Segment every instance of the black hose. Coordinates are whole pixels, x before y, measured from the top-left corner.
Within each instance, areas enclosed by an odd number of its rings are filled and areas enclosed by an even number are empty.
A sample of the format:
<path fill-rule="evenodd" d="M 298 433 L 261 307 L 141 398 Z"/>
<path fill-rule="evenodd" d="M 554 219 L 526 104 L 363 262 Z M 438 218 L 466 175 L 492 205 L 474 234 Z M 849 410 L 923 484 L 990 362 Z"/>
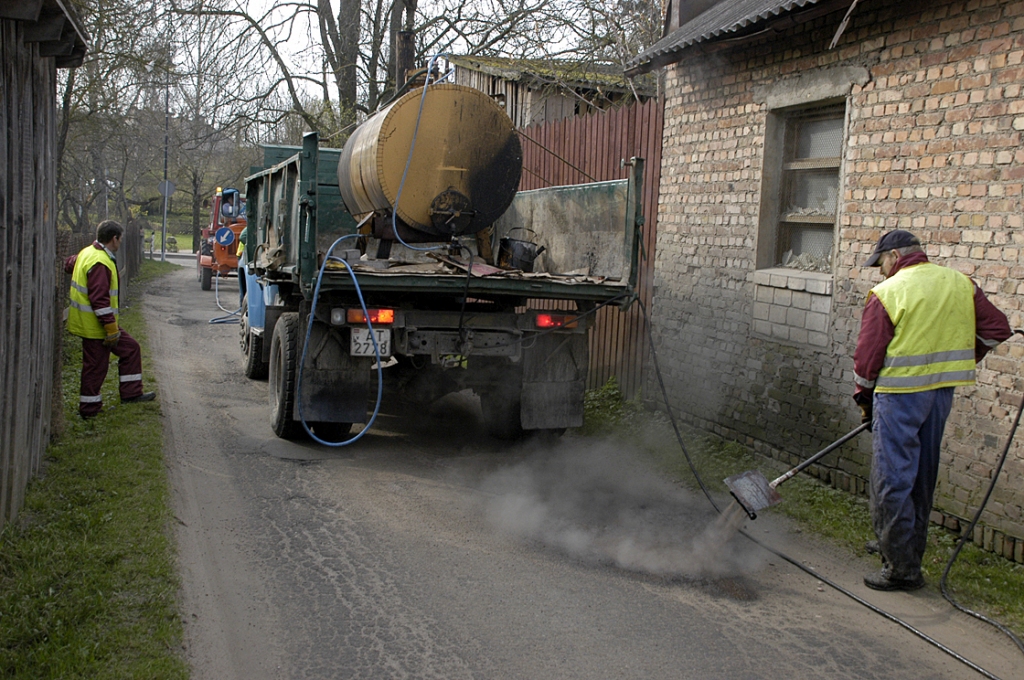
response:
<path fill-rule="evenodd" d="M 1024 397 L 1022 399 L 1008 437 L 986 493 L 971 522 L 967 528 L 962 534 L 945 568 L 940 581 L 940 589 L 943 596 L 950 604 L 960 611 L 987 623 L 993 626 L 1008 636 L 1024 654 L 1024 643 L 1010 630 L 1002 624 L 964 606 L 955 601 L 948 592 L 946 582 L 951 568 L 967 541 L 973 536 L 973 532 L 993 492 L 994 488 L 1006 459 L 1024 408 Z M 1017 329 L 1012 333 L 1024 336 L 1024 330 Z"/>
<path fill-rule="evenodd" d="M 964 657 L 955 651 L 934 639 L 905 621 L 867 601 L 823 576 L 797 560 L 763 543 L 741 529 L 740 534 L 759 546 L 798 568 L 872 611 L 897 624 L 967 666 L 991 680 L 1001 680 L 997 676 Z M 677 422 L 670 405 L 661 370 L 657 357 L 650 318 L 642 300 L 638 300 L 648 328 L 648 336 L 654 370 L 660 387 L 666 410 L 679 445 L 690 469 L 705 496 L 714 509 L 720 513 L 723 512 L 715 502 L 697 470 L 683 441 Z M 1013 431 L 1009 437 L 1012 441 Z"/>

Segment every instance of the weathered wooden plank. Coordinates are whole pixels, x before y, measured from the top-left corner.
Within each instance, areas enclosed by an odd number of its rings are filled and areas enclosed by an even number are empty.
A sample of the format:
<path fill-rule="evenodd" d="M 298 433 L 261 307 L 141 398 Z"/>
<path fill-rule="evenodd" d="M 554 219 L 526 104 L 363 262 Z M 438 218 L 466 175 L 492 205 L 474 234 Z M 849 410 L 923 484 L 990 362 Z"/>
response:
<path fill-rule="evenodd" d="M 0 401 L 0 527 L 15 517 L 22 504 L 28 479 L 38 471 L 51 429 L 56 349 L 55 339 L 56 271 L 54 266 L 56 189 L 52 182 L 56 143 L 55 106 L 55 65 L 52 59 L 39 59 L 36 44 L 23 41 L 24 24 L 6 19 L 0 21 L 0 207 L 0 262 L 4 262 L 4 275 L 0 277 L 0 388 L 7 397 Z"/>

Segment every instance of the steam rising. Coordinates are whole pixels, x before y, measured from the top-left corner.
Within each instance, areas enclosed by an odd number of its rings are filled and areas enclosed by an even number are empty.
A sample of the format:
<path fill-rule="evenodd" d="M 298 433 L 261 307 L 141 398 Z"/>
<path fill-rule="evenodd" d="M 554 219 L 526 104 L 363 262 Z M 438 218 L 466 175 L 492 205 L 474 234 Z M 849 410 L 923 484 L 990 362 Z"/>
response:
<path fill-rule="evenodd" d="M 753 567 L 752 546 L 736 539 L 734 530 L 724 525 L 704 498 L 696 496 L 659 477 L 634 454 L 608 443 L 588 445 L 574 444 L 538 454 L 522 463 L 495 472 L 483 481 L 483 490 L 488 496 L 486 511 L 488 521 L 504 532 L 540 543 L 578 559 L 661 576 L 720 577 L 737 575 Z"/>

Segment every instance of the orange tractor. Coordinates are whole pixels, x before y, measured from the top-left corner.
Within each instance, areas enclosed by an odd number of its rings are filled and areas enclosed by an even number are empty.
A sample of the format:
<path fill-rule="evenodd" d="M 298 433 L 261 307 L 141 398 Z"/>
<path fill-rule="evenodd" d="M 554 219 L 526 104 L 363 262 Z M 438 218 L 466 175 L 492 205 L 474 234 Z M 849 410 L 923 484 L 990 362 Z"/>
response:
<path fill-rule="evenodd" d="M 224 276 L 237 275 L 238 262 L 237 253 L 240 235 L 247 225 L 245 203 L 238 190 L 230 188 L 224 189 L 218 187 L 212 203 L 211 220 L 209 226 L 203 229 L 199 249 L 197 253 L 197 274 L 202 290 L 211 290 L 213 275 Z"/>

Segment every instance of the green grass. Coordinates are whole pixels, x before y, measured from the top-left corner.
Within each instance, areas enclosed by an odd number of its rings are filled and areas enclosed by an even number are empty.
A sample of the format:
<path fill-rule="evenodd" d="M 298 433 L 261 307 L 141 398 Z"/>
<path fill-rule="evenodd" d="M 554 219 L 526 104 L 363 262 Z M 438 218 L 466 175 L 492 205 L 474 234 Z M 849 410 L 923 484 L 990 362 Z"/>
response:
<path fill-rule="evenodd" d="M 116 366 L 112 363 L 103 391 L 105 409 L 98 418 L 82 422 L 76 414 L 81 354 L 80 343 L 68 336 L 63 377 L 66 429 L 61 441 L 48 448 L 43 474 L 31 482 L 22 514 L 0 534 L 0 678 L 188 678 L 188 668 L 179 653 L 183 630 L 176 606 L 177 579 L 170 528 L 169 492 L 162 452 L 162 432 L 158 402 L 126 406 L 118 405 Z M 142 343 L 146 389 L 156 386 L 147 368 L 146 333 L 138 307 L 123 313 L 121 323 Z M 171 263 L 145 262 L 135 286 L 175 267 Z"/>
<path fill-rule="evenodd" d="M 585 425 L 579 432 L 584 435 L 622 437 L 639 444 L 660 470 L 689 486 L 698 487 L 665 414 L 645 411 L 638 400 L 625 400 L 614 381 L 601 388 L 588 392 L 585 401 Z M 947 580 L 948 591 L 961 605 L 990 616 L 1024 638 L 1024 566 L 969 544 L 960 553 Z M 856 553 L 864 554 L 864 542 L 873 537 L 867 498 L 829 487 L 808 476 L 796 476 L 786 483 L 783 502 L 768 512 L 781 512 L 795 520 L 803 530 L 823 537 Z M 786 470 L 780 462 L 757 456 L 741 445 L 681 427 L 683 439 L 700 476 L 712 492 L 729 493 L 722 480 L 727 476 L 750 469 L 759 469 L 770 479 Z M 940 579 L 957 541 L 956 535 L 938 526 L 932 526 L 922 568 L 930 588 L 938 590 Z"/>
<path fill-rule="evenodd" d="M 168 238 L 174 237 L 179 253 L 192 253 L 192 237 L 191 233 L 183 234 L 176 234 L 168 231 Z M 161 229 L 158 227 L 155 232 L 154 244 L 153 248 L 156 253 L 161 252 L 163 241 Z M 147 232 L 143 235 L 147 237 L 151 234 Z M 148 247 L 146 251 L 148 255 Z"/>

